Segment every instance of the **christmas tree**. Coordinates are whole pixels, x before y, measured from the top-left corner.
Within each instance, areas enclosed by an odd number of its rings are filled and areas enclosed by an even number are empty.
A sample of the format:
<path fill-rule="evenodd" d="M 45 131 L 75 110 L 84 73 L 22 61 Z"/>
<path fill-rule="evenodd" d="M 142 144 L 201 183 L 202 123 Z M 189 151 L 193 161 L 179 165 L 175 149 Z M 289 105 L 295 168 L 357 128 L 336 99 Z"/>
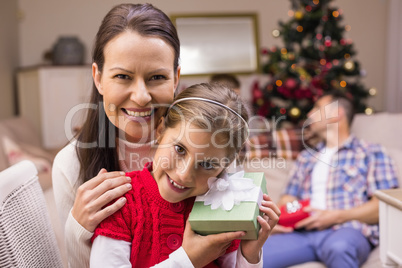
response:
<path fill-rule="evenodd" d="M 353 102 L 357 112 L 364 112 L 369 114 L 374 111 L 365 105 L 365 100 L 371 95 L 375 95 L 375 88 L 368 89 L 361 83 L 361 77 L 365 75 L 364 70 L 361 70 L 359 62 L 354 58 L 356 53 L 351 40 L 343 37 L 344 33 L 350 29 L 350 25 L 342 26 L 342 10 L 330 6 L 331 0 L 292 0 L 292 9 L 287 13 L 291 18 L 287 23 L 279 21 L 279 29 L 272 32 L 274 37 L 281 37 L 285 46 L 281 48 L 277 46 L 270 49 L 263 49 L 262 53 L 266 56 L 266 60 L 262 67 L 264 73 L 269 76 L 269 82 L 261 88 L 257 84 L 253 90 L 253 101 L 256 114 L 271 119 L 275 119 L 281 116 L 286 115 L 285 121 L 290 122 L 294 126 L 301 125 L 316 100 L 324 93 L 331 90 L 342 90 Z"/>

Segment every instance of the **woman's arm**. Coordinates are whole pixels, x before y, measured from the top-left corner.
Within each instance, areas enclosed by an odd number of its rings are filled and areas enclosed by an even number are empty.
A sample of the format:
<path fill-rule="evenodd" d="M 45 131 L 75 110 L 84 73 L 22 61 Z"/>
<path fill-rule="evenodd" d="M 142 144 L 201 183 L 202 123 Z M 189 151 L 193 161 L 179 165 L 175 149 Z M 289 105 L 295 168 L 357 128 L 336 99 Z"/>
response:
<path fill-rule="evenodd" d="M 74 144 L 70 144 L 59 152 L 54 161 L 52 171 L 52 178 L 55 201 L 64 232 L 66 244 L 67 256 L 70 267 L 89 267 L 90 246 L 90 240 L 93 234 L 94 229 L 102 220 L 122 207 L 125 202 L 115 202 L 112 206 L 104 207 L 114 198 L 122 195 L 130 189 L 125 186 L 128 180 L 117 172 L 118 176 L 103 175 L 97 182 L 98 184 L 89 181 L 79 187 L 78 176 L 80 165 L 76 153 Z M 101 183 L 110 178 L 112 182 Z M 95 191 L 96 195 L 92 195 Z M 76 196 L 78 191 L 79 196 Z"/>

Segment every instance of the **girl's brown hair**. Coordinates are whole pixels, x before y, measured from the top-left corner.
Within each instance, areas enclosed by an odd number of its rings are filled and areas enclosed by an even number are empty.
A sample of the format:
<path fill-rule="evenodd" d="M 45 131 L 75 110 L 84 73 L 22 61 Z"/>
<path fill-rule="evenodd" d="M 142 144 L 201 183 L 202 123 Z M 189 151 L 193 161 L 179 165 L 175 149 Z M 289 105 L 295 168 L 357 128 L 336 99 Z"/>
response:
<path fill-rule="evenodd" d="M 175 72 L 177 73 L 178 64 L 180 52 L 180 44 L 176 29 L 167 15 L 157 8 L 149 4 L 122 4 L 116 6 L 110 10 L 104 18 L 97 33 L 93 51 L 93 62 L 97 64 L 99 71 L 102 72 L 105 60 L 104 49 L 108 42 L 120 34 L 126 31 L 133 31 L 143 36 L 159 37 L 174 49 L 174 60 L 173 64 Z M 111 123 L 107 117 L 103 107 L 103 98 L 93 83 L 90 102 L 94 108 L 88 110 L 86 121 L 77 136 L 77 141 L 76 149 L 80 165 L 79 178 L 79 182 L 82 183 L 97 175 L 100 169 L 104 168 L 109 171 L 119 170 L 118 158 L 115 143 L 117 128 Z"/>
<path fill-rule="evenodd" d="M 215 83 L 213 84 L 202 83 L 191 86 L 181 92 L 174 100 L 174 105 L 169 108 L 165 117 L 164 124 L 165 129 L 174 127 L 183 122 L 190 123 L 198 128 L 210 131 L 213 135 L 212 141 L 218 141 L 217 146 L 225 146 L 230 160 L 232 161 L 240 151 L 248 136 L 248 115 L 247 110 L 243 102 L 235 92 L 224 85 Z M 229 107 L 226 108 L 214 103 L 208 102 L 209 99 Z M 205 100 L 192 99 L 190 98 L 201 98 Z M 189 127 L 187 124 L 183 127 Z"/>

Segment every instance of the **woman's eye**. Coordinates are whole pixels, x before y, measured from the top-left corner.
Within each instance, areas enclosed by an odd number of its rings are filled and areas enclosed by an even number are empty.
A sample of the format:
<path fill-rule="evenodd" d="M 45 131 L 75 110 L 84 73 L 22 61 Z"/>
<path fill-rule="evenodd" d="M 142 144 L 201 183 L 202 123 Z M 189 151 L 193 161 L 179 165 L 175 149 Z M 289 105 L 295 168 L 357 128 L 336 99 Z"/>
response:
<path fill-rule="evenodd" d="M 184 155 L 185 151 L 186 150 L 182 147 L 178 145 L 175 145 L 175 150 L 178 154 L 183 155 Z"/>
<path fill-rule="evenodd" d="M 115 76 L 116 78 L 123 79 L 129 79 L 131 78 L 127 75 L 121 74 L 119 74 Z"/>
<path fill-rule="evenodd" d="M 151 77 L 151 80 L 159 80 L 167 78 L 163 75 L 155 75 Z"/>
<path fill-rule="evenodd" d="M 214 168 L 214 165 L 209 162 L 201 162 L 200 165 L 201 166 L 205 169 L 208 170 L 210 170 Z"/>

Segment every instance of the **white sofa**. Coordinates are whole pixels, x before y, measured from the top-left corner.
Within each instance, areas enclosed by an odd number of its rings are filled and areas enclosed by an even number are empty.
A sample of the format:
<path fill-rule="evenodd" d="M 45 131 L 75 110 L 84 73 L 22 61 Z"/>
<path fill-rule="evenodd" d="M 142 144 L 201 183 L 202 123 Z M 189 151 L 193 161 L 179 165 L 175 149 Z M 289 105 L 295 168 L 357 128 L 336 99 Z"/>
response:
<path fill-rule="evenodd" d="M 362 114 L 357 114 L 352 125 L 352 132 L 358 137 L 370 142 L 382 144 L 393 159 L 396 165 L 400 185 L 402 185 L 402 140 L 400 136 L 402 132 L 402 114 L 377 113 L 369 116 Z M 292 160 L 279 161 L 281 160 L 269 158 L 264 160 L 259 164 L 259 160 L 253 163 L 249 162 L 244 165 L 248 172 L 264 172 L 267 182 L 268 193 L 272 197 L 274 201 L 278 201 L 281 194 L 284 190 L 288 181 L 288 174 L 293 164 Z M 379 256 L 379 249 L 375 248 L 362 268 L 377 268 L 381 267 L 381 262 Z M 292 268 L 319 268 L 326 267 L 322 264 L 317 262 L 310 262 L 302 265 L 293 266 Z"/>

